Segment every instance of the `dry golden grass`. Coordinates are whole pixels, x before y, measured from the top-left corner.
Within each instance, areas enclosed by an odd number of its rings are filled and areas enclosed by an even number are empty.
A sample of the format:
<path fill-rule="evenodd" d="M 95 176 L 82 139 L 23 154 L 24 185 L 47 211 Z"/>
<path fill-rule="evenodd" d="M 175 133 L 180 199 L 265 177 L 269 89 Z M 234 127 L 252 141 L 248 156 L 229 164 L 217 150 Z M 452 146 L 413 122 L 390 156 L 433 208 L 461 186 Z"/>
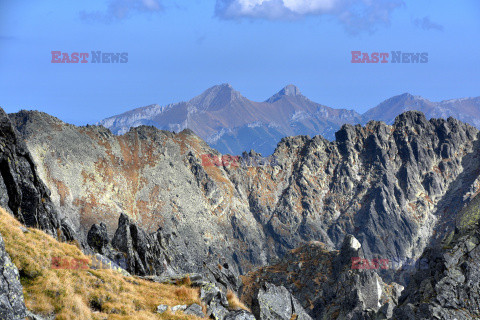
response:
<path fill-rule="evenodd" d="M 251 310 L 243 304 L 233 291 L 230 290 L 230 288 L 227 292 L 227 298 L 229 305 L 229 307 L 233 310 L 237 310 L 241 309 L 246 310 L 250 312 Z"/>
<path fill-rule="evenodd" d="M 133 277 L 126 277 L 115 271 L 105 269 L 101 270 L 87 269 L 52 269 L 52 257 L 66 257 L 70 260 L 75 259 L 90 259 L 86 256 L 74 245 L 60 242 L 41 231 L 33 228 L 28 228 L 28 232 L 24 232 L 20 229 L 22 225 L 4 210 L 0 208 L 0 232 L 5 242 L 6 249 L 20 273 L 20 280 L 23 286 L 26 306 L 34 312 L 45 315 L 56 313 L 56 319 L 62 320 L 73 319 L 146 319 L 198 319 L 197 317 L 184 315 L 180 313 L 172 314 L 168 311 L 160 315 L 155 312 L 157 306 L 161 304 L 172 306 L 180 304 L 200 303 L 199 290 L 185 285 L 180 286 L 160 284 Z"/>

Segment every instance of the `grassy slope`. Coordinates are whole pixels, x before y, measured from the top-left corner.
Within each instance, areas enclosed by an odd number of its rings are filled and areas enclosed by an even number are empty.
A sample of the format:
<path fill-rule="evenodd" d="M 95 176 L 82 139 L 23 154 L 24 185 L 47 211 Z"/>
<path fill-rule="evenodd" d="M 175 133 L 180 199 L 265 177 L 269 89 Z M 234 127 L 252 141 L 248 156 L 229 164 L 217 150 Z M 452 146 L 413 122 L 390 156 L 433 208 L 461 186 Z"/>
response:
<path fill-rule="evenodd" d="M 5 241 L 6 249 L 12 260 L 19 270 L 27 308 L 34 312 L 45 315 L 56 313 L 56 319 L 198 319 L 197 317 L 184 315 L 180 311 L 173 315 L 169 311 L 161 315 L 155 313 L 156 307 L 161 304 L 171 305 L 200 303 L 198 289 L 182 286 L 166 285 L 150 282 L 133 277 L 126 277 L 112 270 L 95 270 L 89 268 L 85 270 L 52 269 L 52 257 L 66 257 L 70 259 L 88 259 L 76 245 L 59 242 L 52 237 L 37 229 L 29 228 L 27 232 L 22 231 L 20 223 L 4 210 L 0 208 L 0 232 Z"/>

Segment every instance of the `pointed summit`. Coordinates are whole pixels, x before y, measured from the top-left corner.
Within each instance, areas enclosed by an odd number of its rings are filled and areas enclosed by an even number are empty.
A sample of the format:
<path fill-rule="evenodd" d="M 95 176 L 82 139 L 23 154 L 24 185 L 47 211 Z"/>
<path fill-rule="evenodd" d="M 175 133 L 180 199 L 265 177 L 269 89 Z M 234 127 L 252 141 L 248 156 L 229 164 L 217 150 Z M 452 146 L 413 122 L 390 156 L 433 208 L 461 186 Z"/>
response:
<path fill-rule="evenodd" d="M 375 107 L 370 109 L 362 115 L 363 120 L 365 123 L 369 120 L 374 119 L 380 121 L 384 121 L 388 124 L 393 124 L 397 116 L 407 111 L 416 110 L 428 115 L 435 111 L 435 104 L 417 95 L 413 95 L 409 93 L 404 93 L 392 97 L 382 102 Z"/>
<path fill-rule="evenodd" d="M 293 97 L 298 96 L 303 96 L 300 91 L 299 88 L 292 84 L 289 84 L 277 93 L 265 101 L 265 102 L 272 103 L 282 98 L 282 97 L 289 96 Z"/>
<path fill-rule="evenodd" d="M 225 84 L 216 85 L 206 90 L 201 94 L 195 97 L 188 102 L 193 105 L 200 110 L 217 110 L 222 108 L 228 105 L 237 100 L 246 99 L 228 83 L 223 83 Z"/>
<path fill-rule="evenodd" d="M 301 95 L 299 88 L 292 84 L 289 84 L 280 91 L 281 94 L 289 96 L 294 96 Z"/>

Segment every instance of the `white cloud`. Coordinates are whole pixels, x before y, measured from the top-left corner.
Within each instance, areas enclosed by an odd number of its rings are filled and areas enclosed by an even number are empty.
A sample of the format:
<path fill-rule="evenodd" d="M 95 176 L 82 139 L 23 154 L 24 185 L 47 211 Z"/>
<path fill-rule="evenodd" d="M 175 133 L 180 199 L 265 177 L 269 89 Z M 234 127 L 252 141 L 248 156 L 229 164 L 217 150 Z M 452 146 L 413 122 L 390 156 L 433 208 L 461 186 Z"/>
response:
<path fill-rule="evenodd" d="M 340 23 L 344 24 L 348 31 L 352 33 L 357 33 L 361 31 L 373 31 L 378 24 L 389 25 L 391 13 L 397 8 L 403 5 L 403 0 L 216 0 L 216 5 L 215 12 L 216 16 L 225 19 L 267 19 L 271 20 L 284 19 L 297 19 L 309 15 L 328 15 L 336 17 Z"/>
<path fill-rule="evenodd" d="M 326 12 L 330 11 L 335 8 L 335 6 L 339 5 L 341 1 L 339 0 L 282 0 L 285 7 L 293 12 L 301 15 L 311 13 Z"/>

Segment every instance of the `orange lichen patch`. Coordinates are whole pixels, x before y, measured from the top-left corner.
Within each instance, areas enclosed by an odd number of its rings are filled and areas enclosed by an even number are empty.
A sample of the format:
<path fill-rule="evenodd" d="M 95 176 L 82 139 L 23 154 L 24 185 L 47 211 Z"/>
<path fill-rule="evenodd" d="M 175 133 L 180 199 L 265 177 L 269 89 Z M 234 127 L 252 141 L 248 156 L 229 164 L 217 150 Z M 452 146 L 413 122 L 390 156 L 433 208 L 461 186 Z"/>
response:
<path fill-rule="evenodd" d="M 64 127 L 64 126 L 65 125 L 60 122 L 49 122 L 50 129 L 52 129 L 54 131 L 62 131 Z"/>
<path fill-rule="evenodd" d="M 431 204 L 435 204 L 434 203 L 429 196 L 425 194 L 425 196 L 424 196 L 427 202 Z"/>
<path fill-rule="evenodd" d="M 101 175 L 103 182 L 104 185 L 115 183 L 113 178 L 115 174 L 114 168 L 111 163 L 109 163 L 107 159 L 103 158 L 95 162 L 95 170 Z M 89 179 L 94 181 L 95 180 L 95 176 L 91 173 L 88 177 Z"/>
<path fill-rule="evenodd" d="M 56 179 L 51 176 L 50 171 L 46 170 L 47 178 L 56 188 L 58 194 L 60 198 L 60 206 L 64 206 L 66 198 L 70 195 L 70 191 L 68 187 L 61 181 Z"/>
<path fill-rule="evenodd" d="M 57 191 L 60 197 L 60 206 L 64 206 L 66 198 L 70 195 L 69 189 L 68 188 L 62 181 L 53 179 L 53 183 L 56 185 Z"/>
<path fill-rule="evenodd" d="M 137 202 L 136 200 L 136 210 L 140 213 L 144 213 L 149 211 L 149 203 L 146 201 L 142 200 L 138 200 Z"/>
<path fill-rule="evenodd" d="M 151 202 L 156 201 L 160 201 L 163 207 L 163 201 L 158 200 L 159 195 L 161 190 L 159 185 L 155 185 L 151 191 L 149 195 L 149 201 Z"/>

